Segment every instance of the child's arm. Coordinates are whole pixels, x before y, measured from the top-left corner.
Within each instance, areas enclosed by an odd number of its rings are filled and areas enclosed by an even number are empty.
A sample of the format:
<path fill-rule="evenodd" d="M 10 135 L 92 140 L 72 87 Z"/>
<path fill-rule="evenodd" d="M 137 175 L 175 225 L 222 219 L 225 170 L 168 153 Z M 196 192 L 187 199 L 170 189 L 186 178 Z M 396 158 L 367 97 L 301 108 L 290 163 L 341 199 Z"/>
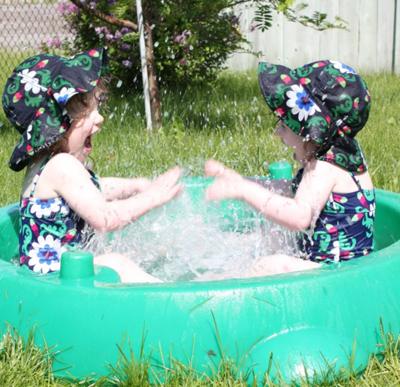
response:
<path fill-rule="evenodd" d="M 205 170 L 207 175 L 216 177 L 215 183 L 209 187 L 206 193 L 207 199 L 214 200 L 218 200 L 230 198 L 244 200 L 268 218 L 290 229 L 299 231 L 307 229 L 318 216 L 328 199 L 334 184 L 334 175 L 328 163 L 318 161 L 310 163 L 305 169 L 301 183 L 294 198 L 288 198 L 270 191 L 256 183 L 245 179 L 235 172 L 214 161 L 207 162 Z"/>
<path fill-rule="evenodd" d="M 108 177 L 103 178 L 99 178 L 100 182 L 101 191 L 104 196 L 107 200 L 126 199 L 135 194 L 142 192 L 148 188 L 151 184 L 151 180 L 144 178 L 128 178 Z"/>
<path fill-rule="evenodd" d="M 127 199 L 108 201 L 92 182 L 89 173 L 76 158 L 66 153 L 55 155 L 50 161 L 43 172 L 43 182 L 51 186 L 55 193 L 63 197 L 71 208 L 95 229 L 104 232 L 118 229 L 140 217 L 152 209 L 162 205 L 172 199 L 181 191 L 182 187 L 177 183 L 180 176 L 180 168 L 174 168 L 161 175 L 152 182 L 145 191 Z"/>

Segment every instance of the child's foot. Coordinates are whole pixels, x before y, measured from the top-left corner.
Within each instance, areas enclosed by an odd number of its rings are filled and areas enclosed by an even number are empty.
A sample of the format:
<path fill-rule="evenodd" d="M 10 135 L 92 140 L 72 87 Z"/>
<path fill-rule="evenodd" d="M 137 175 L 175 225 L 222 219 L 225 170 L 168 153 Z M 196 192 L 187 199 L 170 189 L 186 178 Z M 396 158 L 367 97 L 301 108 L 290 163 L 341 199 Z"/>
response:
<path fill-rule="evenodd" d="M 271 275 L 285 273 L 303 271 L 315 269 L 321 266 L 318 263 L 282 254 L 275 254 L 277 255 L 266 256 L 257 258 L 250 269 L 246 273 L 245 277 L 255 277 Z"/>

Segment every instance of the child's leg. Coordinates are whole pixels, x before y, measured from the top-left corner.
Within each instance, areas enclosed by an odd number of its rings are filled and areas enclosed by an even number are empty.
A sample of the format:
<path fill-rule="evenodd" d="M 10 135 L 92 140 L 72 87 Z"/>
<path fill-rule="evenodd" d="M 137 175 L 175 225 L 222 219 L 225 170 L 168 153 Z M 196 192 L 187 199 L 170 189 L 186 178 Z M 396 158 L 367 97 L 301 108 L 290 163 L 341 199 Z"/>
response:
<path fill-rule="evenodd" d="M 257 258 L 255 262 L 249 270 L 245 273 L 245 277 L 254 277 L 277 274 L 309 270 L 319 268 L 320 264 L 310 261 L 282 254 L 277 254 L 269 256 L 261 257 Z"/>
<path fill-rule="evenodd" d="M 143 270 L 129 258 L 120 254 L 114 253 L 109 253 L 94 258 L 94 264 L 97 265 L 109 267 L 118 273 L 122 283 L 157 283 L 164 282 L 159 279 L 147 273 Z"/>
<path fill-rule="evenodd" d="M 217 274 L 208 273 L 196 279 L 196 281 L 212 281 L 236 278 L 248 278 L 265 276 L 292 272 L 309 270 L 319 268 L 320 264 L 311 261 L 307 261 L 299 258 L 281 254 L 276 254 L 274 255 L 266 256 L 257 258 L 253 265 L 248 270 L 236 275 L 231 273 Z"/>

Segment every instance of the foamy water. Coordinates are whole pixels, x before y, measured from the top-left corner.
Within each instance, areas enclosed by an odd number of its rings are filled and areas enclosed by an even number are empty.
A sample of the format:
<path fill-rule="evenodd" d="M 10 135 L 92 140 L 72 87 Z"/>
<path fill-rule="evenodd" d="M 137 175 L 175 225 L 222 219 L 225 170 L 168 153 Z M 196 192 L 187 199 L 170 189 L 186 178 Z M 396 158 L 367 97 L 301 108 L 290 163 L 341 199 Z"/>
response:
<path fill-rule="evenodd" d="M 97 254 L 113 251 L 127 255 L 146 271 L 164 281 L 195 281 L 212 279 L 216 277 L 233 278 L 241 277 L 244 271 L 251 267 L 256 258 L 278 253 L 292 255 L 296 252 L 295 234 L 265 219 L 246 205 L 233 202 L 210 203 L 204 200 L 202 188 L 191 188 L 197 191 L 195 200 L 192 194 L 186 191 L 177 199 L 165 206 L 155 210 L 120 231 L 114 233 L 110 236 L 97 234 L 88 247 Z"/>

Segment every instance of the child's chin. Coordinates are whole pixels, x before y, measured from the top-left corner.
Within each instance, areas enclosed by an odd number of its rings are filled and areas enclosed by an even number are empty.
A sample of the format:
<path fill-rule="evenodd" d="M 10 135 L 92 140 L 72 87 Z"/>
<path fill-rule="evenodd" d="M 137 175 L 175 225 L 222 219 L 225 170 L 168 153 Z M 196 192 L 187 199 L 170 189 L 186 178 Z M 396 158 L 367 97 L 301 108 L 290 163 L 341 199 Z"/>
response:
<path fill-rule="evenodd" d="M 92 151 L 92 150 L 91 146 L 90 148 L 85 147 L 83 150 L 83 154 L 85 157 L 89 156 Z"/>
<path fill-rule="evenodd" d="M 75 156 L 79 161 L 83 162 L 87 161 L 86 160 L 89 156 L 91 152 L 91 150 L 87 149 L 83 149 L 79 154 L 75 154 Z"/>

